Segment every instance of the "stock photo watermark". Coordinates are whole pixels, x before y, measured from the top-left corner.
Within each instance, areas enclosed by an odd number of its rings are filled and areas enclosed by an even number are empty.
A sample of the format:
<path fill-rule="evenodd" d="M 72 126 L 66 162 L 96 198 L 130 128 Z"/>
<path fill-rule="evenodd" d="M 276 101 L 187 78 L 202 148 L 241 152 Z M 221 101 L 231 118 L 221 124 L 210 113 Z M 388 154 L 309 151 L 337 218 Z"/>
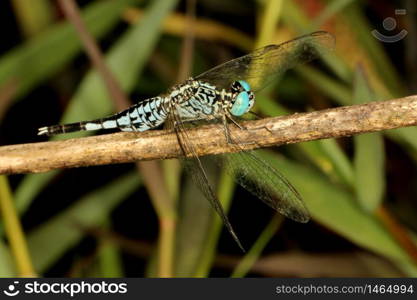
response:
<path fill-rule="evenodd" d="M 45 294 L 64 295 L 72 298 L 78 295 L 83 294 L 107 295 L 115 294 L 122 295 L 127 293 L 127 283 L 123 282 L 107 282 L 103 280 L 96 282 L 87 282 L 83 280 L 79 282 L 46 282 L 35 280 L 28 282 L 19 283 L 19 281 L 14 281 L 3 290 L 4 295 L 11 297 L 17 296 L 21 293 L 25 295 L 47 295 Z"/>
<path fill-rule="evenodd" d="M 8 285 L 7 288 L 2 292 L 6 295 L 12 297 L 17 295 L 21 292 L 20 291 L 17 287 L 17 286 L 19 283 L 19 281 L 14 281 L 13 284 Z"/>
<path fill-rule="evenodd" d="M 381 33 L 376 29 L 375 29 L 371 32 L 374 37 L 382 42 L 387 43 L 394 43 L 399 41 L 403 39 L 407 36 L 408 32 L 407 30 L 403 29 L 398 32 L 399 33 L 393 34 L 389 34 L 391 35 Z M 397 22 L 395 18 L 391 17 L 388 17 L 384 19 L 382 24 L 385 31 L 389 32 L 393 32 L 398 29 L 397 28 Z M 404 9 L 396 9 L 395 11 L 395 15 L 397 16 L 406 15 L 407 11 Z"/>

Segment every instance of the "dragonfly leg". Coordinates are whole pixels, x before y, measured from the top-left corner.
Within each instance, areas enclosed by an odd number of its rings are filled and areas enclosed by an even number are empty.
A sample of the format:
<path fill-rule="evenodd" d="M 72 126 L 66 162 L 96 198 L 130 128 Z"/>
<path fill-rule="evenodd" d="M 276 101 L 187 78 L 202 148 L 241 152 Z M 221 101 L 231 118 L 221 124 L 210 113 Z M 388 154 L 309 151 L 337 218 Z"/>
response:
<path fill-rule="evenodd" d="M 273 132 L 271 129 L 264 125 L 262 126 L 253 128 L 253 130 L 255 130 L 260 129 L 258 128 L 264 129 L 270 133 L 272 134 Z"/>
<path fill-rule="evenodd" d="M 122 131 L 129 132 L 138 132 L 138 130 L 134 125 L 130 125 L 128 126 L 123 126 L 118 128 Z"/>
<path fill-rule="evenodd" d="M 196 119 L 191 119 L 179 120 L 181 121 L 174 120 L 174 126 L 180 125 L 183 124 L 189 124 L 196 125 L 199 123 L 197 122 L 203 119 L 200 118 L 194 118 Z"/>
<path fill-rule="evenodd" d="M 224 134 L 227 142 L 229 144 L 236 144 L 232 139 L 230 133 L 230 132 L 227 121 L 226 116 L 225 114 L 222 119 L 223 123 Z"/>
<path fill-rule="evenodd" d="M 261 127 L 256 127 L 251 130 L 256 130 L 260 128 L 263 129 L 267 130 L 268 132 L 272 134 L 274 132 L 266 126 L 259 126 Z"/>
<path fill-rule="evenodd" d="M 224 133 L 228 144 L 239 145 L 245 145 L 256 144 L 253 142 L 245 142 L 235 141 L 231 136 L 228 124 L 227 119 L 228 118 L 239 128 L 243 130 L 248 130 L 247 128 L 241 125 L 235 121 L 232 117 L 225 114 L 222 119 L 223 119 L 223 121 Z"/>
<path fill-rule="evenodd" d="M 137 132 L 138 131 L 136 127 L 132 124 L 133 125 L 128 126 L 128 128 L 130 128 L 133 132 Z"/>
<path fill-rule="evenodd" d="M 251 130 L 246 127 L 236 122 L 231 116 L 227 116 L 235 125 L 241 129 L 247 130 Z M 258 127 L 255 129 L 262 128 L 266 130 L 271 133 L 274 133 L 269 128 L 265 126 L 260 126 L 262 127 Z M 259 120 L 263 118 L 259 115 L 253 112 L 249 112 L 251 113 L 255 116 L 257 120 Z"/>
<path fill-rule="evenodd" d="M 248 129 L 244 126 L 240 124 L 235 120 L 234 119 L 231 115 L 227 114 L 225 114 L 225 117 L 232 121 L 232 123 L 240 129 L 242 130 L 246 130 Z"/>
<path fill-rule="evenodd" d="M 256 120 L 259 120 L 263 118 L 261 115 L 253 111 L 249 111 L 250 114 L 254 116 Z M 267 115 L 266 117 L 268 117 Z"/>

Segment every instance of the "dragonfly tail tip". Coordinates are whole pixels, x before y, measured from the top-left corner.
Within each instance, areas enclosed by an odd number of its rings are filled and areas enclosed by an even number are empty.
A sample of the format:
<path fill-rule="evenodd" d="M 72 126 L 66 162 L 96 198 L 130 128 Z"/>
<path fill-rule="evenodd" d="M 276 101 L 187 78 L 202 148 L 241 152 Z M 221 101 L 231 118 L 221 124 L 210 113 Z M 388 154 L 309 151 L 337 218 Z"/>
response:
<path fill-rule="evenodd" d="M 38 129 L 38 131 L 37 135 L 47 135 L 48 133 L 48 127 L 42 127 Z"/>

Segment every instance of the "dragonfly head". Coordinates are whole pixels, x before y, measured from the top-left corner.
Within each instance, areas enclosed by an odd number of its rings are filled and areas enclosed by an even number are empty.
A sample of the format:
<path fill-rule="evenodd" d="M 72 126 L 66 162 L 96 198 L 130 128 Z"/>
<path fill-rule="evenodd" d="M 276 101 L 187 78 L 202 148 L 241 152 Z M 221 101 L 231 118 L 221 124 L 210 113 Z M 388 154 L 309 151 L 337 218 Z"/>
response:
<path fill-rule="evenodd" d="M 251 90 L 250 85 L 246 81 L 242 80 L 238 80 L 233 82 L 231 86 L 232 98 L 232 102 L 230 110 L 230 113 L 235 116 L 240 116 L 248 112 L 252 107 L 254 103 L 255 99 L 254 93 Z"/>

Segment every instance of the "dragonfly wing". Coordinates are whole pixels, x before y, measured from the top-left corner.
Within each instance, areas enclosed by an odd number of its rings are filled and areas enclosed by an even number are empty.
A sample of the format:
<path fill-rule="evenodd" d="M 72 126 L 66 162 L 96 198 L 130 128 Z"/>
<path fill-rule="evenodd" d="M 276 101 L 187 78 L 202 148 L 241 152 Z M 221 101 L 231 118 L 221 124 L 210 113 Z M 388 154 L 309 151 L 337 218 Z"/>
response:
<path fill-rule="evenodd" d="M 243 152 L 223 155 L 223 164 L 229 172 L 234 174 L 236 181 L 243 187 L 260 199 L 269 206 L 280 213 L 293 220 L 304 223 L 310 219 L 309 213 L 299 194 L 287 179 L 277 170 L 258 156 L 252 152 Z"/>
<path fill-rule="evenodd" d="M 271 45 L 258 49 L 253 52 L 241 57 L 231 60 L 209 70 L 195 77 L 195 79 L 210 83 L 219 88 L 229 88 L 232 83 L 237 80 L 244 80 L 249 83 L 253 91 L 257 91 L 279 76 L 289 69 L 294 67 L 299 64 L 305 63 L 322 56 L 334 48 L 335 41 L 334 37 L 329 32 L 319 31 L 296 38 L 278 45 Z"/>
<path fill-rule="evenodd" d="M 192 178 L 194 182 L 218 214 L 226 227 L 240 248 L 245 252 L 245 251 L 230 222 L 224 211 L 222 206 L 210 184 L 206 173 L 193 145 L 188 136 L 186 128 L 176 112 L 172 112 L 170 119 L 171 125 L 174 129 L 181 149 L 185 156 L 182 161 L 186 171 Z"/>
<path fill-rule="evenodd" d="M 287 217 L 299 222 L 306 223 L 310 218 L 309 213 L 300 195 L 287 179 L 281 173 L 268 163 L 258 156 L 252 151 L 245 151 L 221 155 L 222 164 L 226 169 L 230 173 L 234 176 L 236 181 L 243 187 L 256 196 L 269 206 Z M 233 136 L 233 141 L 238 141 Z M 233 144 L 239 148 L 238 144 Z"/>

